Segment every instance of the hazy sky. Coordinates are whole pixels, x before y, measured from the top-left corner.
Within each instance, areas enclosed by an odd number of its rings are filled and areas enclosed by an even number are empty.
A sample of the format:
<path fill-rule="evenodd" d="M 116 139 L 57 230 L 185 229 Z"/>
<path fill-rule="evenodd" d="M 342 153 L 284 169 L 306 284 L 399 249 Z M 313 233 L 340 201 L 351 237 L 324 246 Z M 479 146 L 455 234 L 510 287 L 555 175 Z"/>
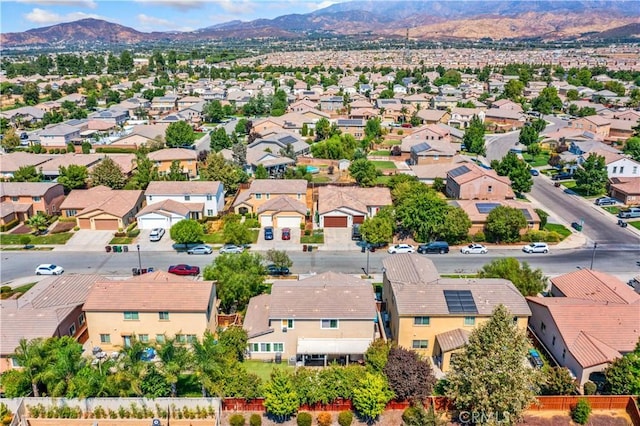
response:
<path fill-rule="evenodd" d="M 140 31 L 189 31 L 232 20 L 248 21 L 258 18 L 270 18 L 293 13 L 306 13 L 346 0 L 109 0 L 0 0 L 0 33 L 15 32 L 86 18 L 97 18 L 131 27 Z"/>

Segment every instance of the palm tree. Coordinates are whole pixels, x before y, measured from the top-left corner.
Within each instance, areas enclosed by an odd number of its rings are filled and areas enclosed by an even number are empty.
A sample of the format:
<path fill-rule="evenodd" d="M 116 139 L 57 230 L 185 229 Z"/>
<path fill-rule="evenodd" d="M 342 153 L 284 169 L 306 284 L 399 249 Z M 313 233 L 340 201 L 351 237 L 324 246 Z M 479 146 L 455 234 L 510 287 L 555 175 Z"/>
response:
<path fill-rule="evenodd" d="M 405 106 L 403 106 L 400 110 L 401 115 L 402 113 L 402 121 L 403 123 L 406 122 L 406 116 L 408 113 L 408 108 Z"/>
<path fill-rule="evenodd" d="M 208 392 L 209 394 L 222 395 L 222 390 L 220 387 L 221 380 L 216 380 L 221 376 L 222 372 L 221 364 L 219 360 L 222 354 L 220 345 L 216 341 L 214 335 L 209 331 L 205 331 L 202 341 L 197 340 L 192 343 L 192 369 L 201 386 L 202 397 L 206 397 Z"/>
<path fill-rule="evenodd" d="M 171 397 L 177 397 L 177 384 L 180 374 L 186 370 L 190 362 L 190 354 L 188 348 L 184 345 L 178 343 L 175 337 L 166 339 L 166 340 L 156 348 L 161 362 L 160 370 L 163 375 L 171 387 Z"/>
<path fill-rule="evenodd" d="M 60 338 L 51 338 L 44 342 L 44 350 L 47 362 L 42 371 L 42 380 L 46 385 L 49 396 L 56 397 L 65 396 L 69 387 L 75 376 L 83 365 L 82 356 L 82 347 L 76 340 L 69 336 L 64 336 Z"/>
<path fill-rule="evenodd" d="M 25 339 L 21 339 L 19 345 L 12 356 L 21 367 L 32 387 L 32 392 L 34 397 L 40 397 L 40 385 L 42 385 L 42 379 L 43 371 L 47 361 L 45 355 L 43 339 L 39 338 L 28 341 Z"/>
<path fill-rule="evenodd" d="M 40 212 L 39 213 L 29 218 L 24 222 L 35 232 L 39 232 L 43 231 L 47 229 L 49 225 L 47 217 Z"/>
<path fill-rule="evenodd" d="M 118 395 L 124 397 L 132 395 L 142 396 L 141 383 L 145 375 L 147 368 L 147 363 L 142 360 L 142 356 L 147 346 L 141 342 L 134 336 L 132 336 L 130 344 L 121 348 L 121 354 L 114 368 L 114 373 L 111 381 L 118 390 Z"/>

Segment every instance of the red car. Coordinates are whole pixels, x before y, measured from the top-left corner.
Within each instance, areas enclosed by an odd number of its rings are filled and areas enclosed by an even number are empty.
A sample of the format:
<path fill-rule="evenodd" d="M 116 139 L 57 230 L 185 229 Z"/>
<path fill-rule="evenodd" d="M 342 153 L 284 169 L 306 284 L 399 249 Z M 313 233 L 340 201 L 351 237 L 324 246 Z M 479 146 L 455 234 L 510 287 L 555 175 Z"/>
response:
<path fill-rule="evenodd" d="M 176 265 L 169 266 L 168 272 L 178 275 L 191 275 L 196 276 L 200 274 L 200 268 L 197 266 L 192 266 L 184 264 L 180 264 Z"/>
<path fill-rule="evenodd" d="M 283 228 L 282 231 L 282 240 L 290 240 L 291 236 L 291 232 L 290 228 Z"/>

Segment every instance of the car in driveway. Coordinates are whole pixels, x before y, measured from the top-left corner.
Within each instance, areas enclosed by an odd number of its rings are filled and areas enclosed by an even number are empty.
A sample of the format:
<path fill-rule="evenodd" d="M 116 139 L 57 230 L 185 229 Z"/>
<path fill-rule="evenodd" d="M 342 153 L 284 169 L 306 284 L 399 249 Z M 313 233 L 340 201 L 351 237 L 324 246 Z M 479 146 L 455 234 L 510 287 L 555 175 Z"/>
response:
<path fill-rule="evenodd" d="M 523 252 L 528 253 L 547 253 L 549 252 L 549 248 L 547 244 L 546 243 L 538 242 L 533 242 L 527 245 L 526 245 L 522 248 Z"/>
<path fill-rule="evenodd" d="M 445 241 L 433 241 L 426 244 L 422 244 L 418 246 L 417 252 L 421 254 L 434 253 L 444 254 L 449 252 L 449 244 Z"/>
<path fill-rule="evenodd" d="M 618 200 L 615 199 L 610 197 L 601 197 L 596 199 L 594 203 L 599 206 L 614 205 L 618 203 Z"/>
<path fill-rule="evenodd" d="M 281 232 L 282 240 L 290 240 L 291 238 L 291 229 L 289 228 L 283 228 Z"/>
<path fill-rule="evenodd" d="M 267 266 L 267 273 L 272 276 L 283 276 L 290 275 L 290 271 L 288 267 L 281 267 L 275 265 L 275 264 L 271 264 Z"/>
<path fill-rule="evenodd" d="M 563 180 L 567 180 L 572 178 L 572 174 L 565 172 L 560 172 L 562 173 L 558 173 L 552 176 L 552 180 L 557 181 Z"/>
<path fill-rule="evenodd" d="M 153 228 L 148 239 L 152 242 L 156 242 L 161 240 L 165 233 L 165 229 L 161 228 Z"/>
<path fill-rule="evenodd" d="M 539 171 L 535 169 L 530 169 L 530 174 L 533 176 L 539 176 Z"/>
<path fill-rule="evenodd" d="M 480 244 L 473 243 L 461 248 L 461 253 L 466 254 L 485 254 L 489 251 L 488 250 L 484 245 Z"/>
<path fill-rule="evenodd" d="M 416 252 L 414 246 L 407 244 L 399 244 L 391 246 L 388 250 L 388 253 L 392 254 L 401 253 L 412 253 Z"/>
<path fill-rule="evenodd" d="M 191 275 L 192 276 L 197 276 L 200 272 L 200 268 L 197 266 L 192 266 L 185 264 L 179 264 L 177 265 L 173 265 L 168 268 L 168 272 L 176 275 L 187 276 Z"/>
<path fill-rule="evenodd" d="M 60 266 L 53 264 L 41 264 L 36 267 L 35 272 L 36 275 L 60 275 L 64 273 L 64 269 Z"/>
<path fill-rule="evenodd" d="M 194 247 L 187 250 L 187 253 L 191 255 L 192 254 L 211 254 L 213 250 L 210 246 L 206 245 L 202 244 L 204 245 L 198 245 Z"/>
<path fill-rule="evenodd" d="M 264 236 L 265 240 L 273 240 L 274 236 L 274 234 L 273 227 L 268 226 L 264 228 Z"/>
<path fill-rule="evenodd" d="M 241 246 L 228 244 L 222 247 L 219 251 L 222 254 L 228 253 L 231 254 L 238 254 L 243 252 L 245 247 Z"/>
<path fill-rule="evenodd" d="M 640 218 L 640 207 L 631 207 L 631 208 L 623 210 L 622 210 L 618 213 L 618 217 L 621 218 Z"/>

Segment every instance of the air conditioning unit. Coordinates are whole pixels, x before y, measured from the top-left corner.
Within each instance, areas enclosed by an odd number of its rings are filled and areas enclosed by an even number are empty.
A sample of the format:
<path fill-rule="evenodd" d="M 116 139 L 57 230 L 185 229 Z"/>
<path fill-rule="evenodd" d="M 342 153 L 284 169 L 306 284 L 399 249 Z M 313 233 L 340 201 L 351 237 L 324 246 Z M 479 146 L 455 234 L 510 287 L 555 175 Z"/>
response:
<path fill-rule="evenodd" d="M 282 332 L 286 333 L 288 330 L 288 328 L 286 327 L 282 327 Z"/>

